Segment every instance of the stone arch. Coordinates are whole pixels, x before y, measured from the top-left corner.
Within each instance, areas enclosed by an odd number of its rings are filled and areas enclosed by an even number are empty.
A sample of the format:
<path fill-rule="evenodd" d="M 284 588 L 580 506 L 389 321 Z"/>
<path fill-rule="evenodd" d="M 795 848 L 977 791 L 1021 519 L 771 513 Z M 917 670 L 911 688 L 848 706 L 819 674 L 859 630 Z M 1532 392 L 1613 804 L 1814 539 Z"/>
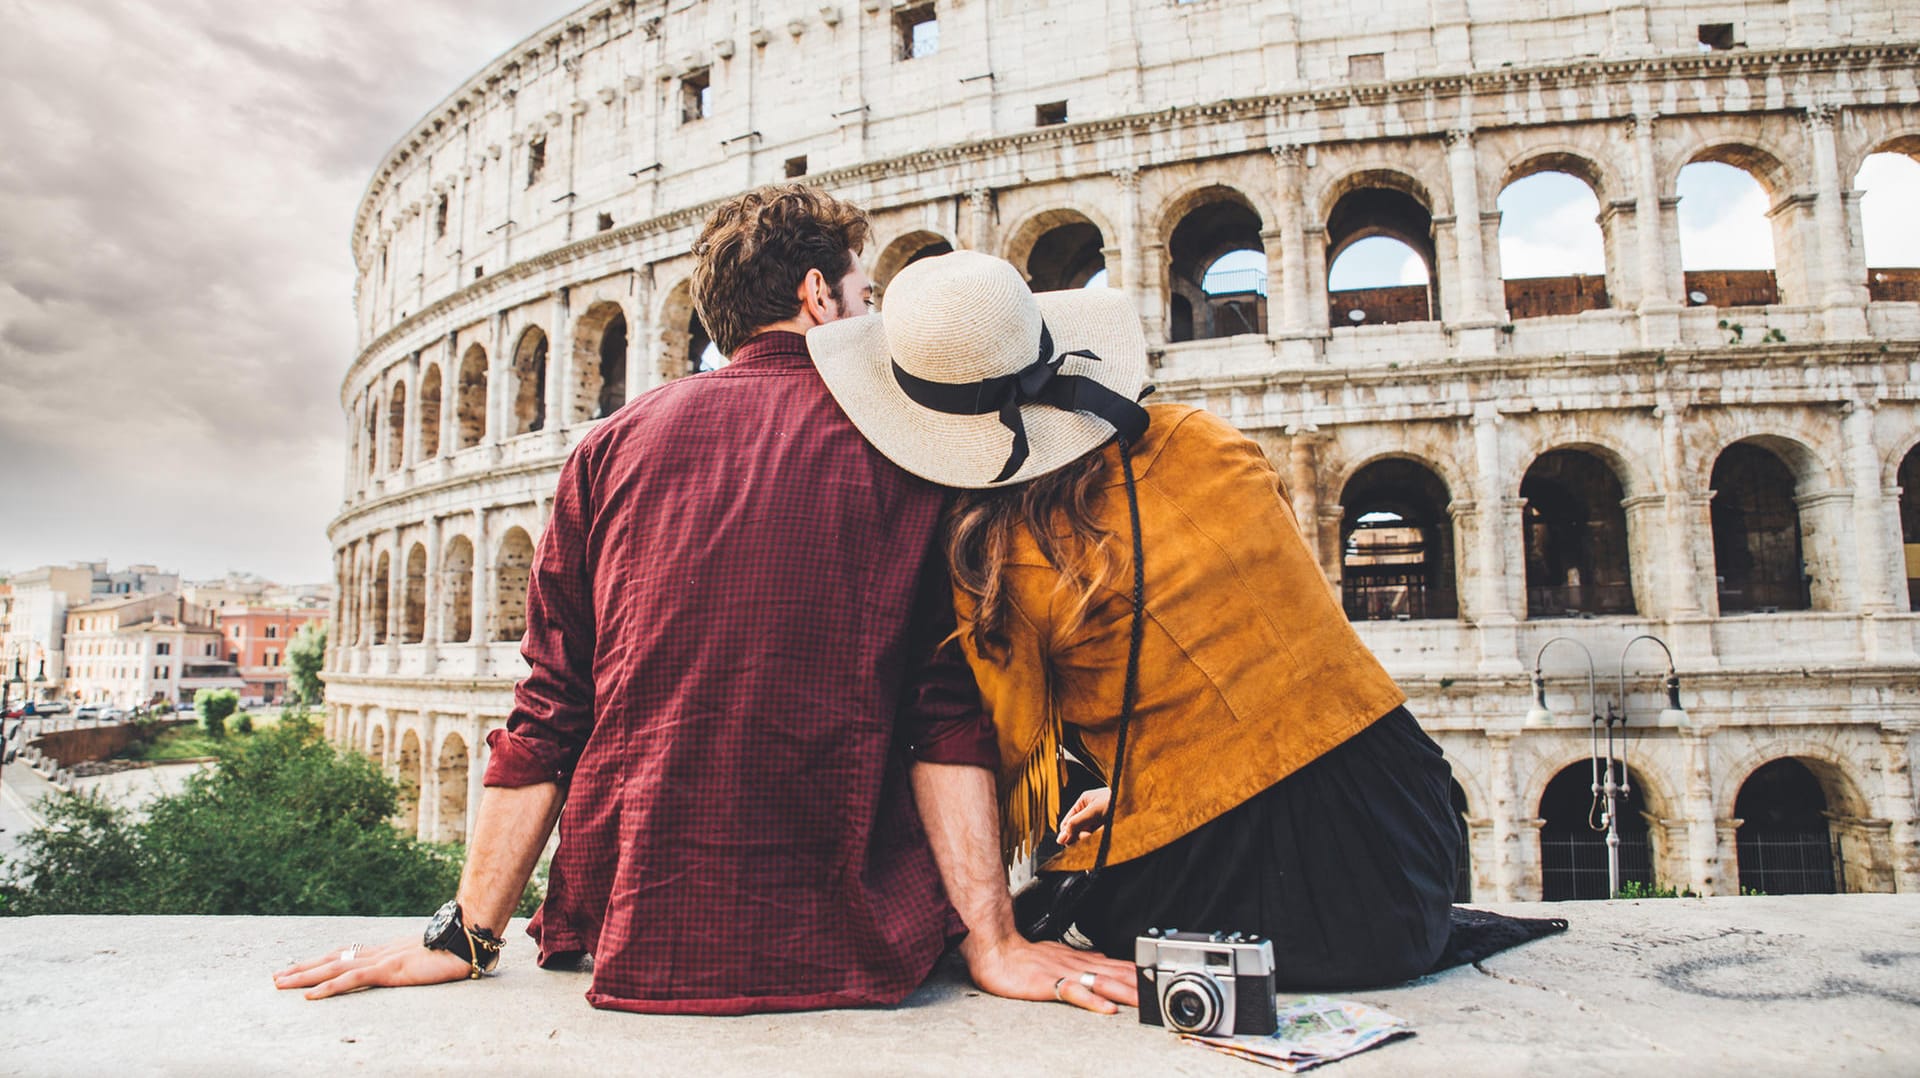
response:
<path fill-rule="evenodd" d="M 1171 228 L 1161 231 L 1167 251 L 1170 340 L 1218 338 L 1243 334 L 1265 334 L 1267 326 L 1265 219 L 1245 192 L 1221 183 L 1208 183 L 1171 200 L 1162 214 L 1162 226 L 1171 221 Z M 1227 255 L 1243 251 L 1257 253 L 1259 265 L 1229 283 L 1217 283 L 1210 293 L 1205 284 L 1210 269 Z M 1183 310 L 1174 300 L 1186 302 Z"/>
<path fill-rule="evenodd" d="M 1868 299 L 1881 302 L 1920 302 L 1920 246 L 1898 228 L 1888 228 L 1885 215 L 1896 206 L 1907 207 L 1920 197 L 1920 133 L 1894 135 L 1871 143 L 1847 165 L 1840 175 L 1859 197 L 1850 218 L 1850 238 L 1866 263 Z M 1905 175 L 1887 174 L 1888 187 L 1865 175 L 1874 158 L 1884 156 L 1906 158 Z"/>
<path fill-rule="evenodd" d="M 1711 136 L 1698 141 L 1667 158 L 1668 163 L 1662 181 L 1662 190 L 1665 197 L 1678 197 L 1679 174 L 1689 165 L 1706 162 L 1725 164 L 1746 172 L 1758 181 L 1771 198 L 1777 199 L 1785 192 L 1799 189 L 1806 181 L 1791 164 L 1794 155 L 1778 153 L 1767 147 L 1767 140 L 1748 137 Z"/>
<path fill-rule="evenodd" d="M 494 603 L 495 641 L 519 643 L 526 631 L 526 604 L 534 547 L 525 530 L 515 525 L 507 530 L 499 544 L 494 562 L 496 579 Z"/>
<path fill-rule="evenodd" d="M 476 343 L 469 346 L 463 355 L 459 369 L 456 405 L 456 451 L 478 446 L 485 439 L 488 422 L 488 357 L 484 347 Z"/>
<path fill-rule="evenodd" d="M 956 249 L 951 238 L 933 230 L 916 229 L 896 237 L 880 248 L 875 260 L 871 277 L 876 292 L 883 295 L 885 287 L 902 268 L 921 259 L 951 252 Z"/>
<path fill-rule="evenodd" d="M 1748 307 L 1800 301 L 1781 286 L 1783 281 L 1794 282 L 1794 273 L 1783 274 L 1783 260 L 1792 256 L 1797 214 L 1773 212 L 1788 192 L 1800 189 L 1801 178 L 1788 163 L 1789 157 L 1777 155 L 1751 139 L 1719 139 L 1708 141 L 1677 157 L 1664 189 L 1680 200 L 1676 213 L 1682 225 L 1679 245 L 1685 298 L 1691 306 Z M 1692 210 L 1679 191 L 1683 173 L 1693 165 L 1719 164 L 1739 170 L 1755 182 L 1767 200 L 1766 220 L 1752 221 L 1745 225 L 1766 236 L 1771 265 L 1766 268 L 1686 265 L 1691 260 L 1685 238 L 1685 220 Z"/>
<path fill-rule="evenodd" d="M 1533 147 L 1512 161 L 1488 204 L 1500 208 L 1501 267 L 1506 308 L 1511 319 L 1574 314 L 1611 307 L 1608 284 L 1615 271 L 1613 255 L 1617 238 L 1611 234 L 1611 218 L 1604 212 L 1608 179 L 1595 159 L 1567 149 Z M 1583 188 L 1592 203 L 1593 249 L 1587 250 L 1585 235 L 1560 235 L 1556 256 L 1568 258 L 1575 265 L 1560 264 L 1552 273 L 1522 272 L 1505 249 L 1513 230 L 1525 225 L 1504 202 L 1514 186 L 1531 180 L 1543 184 L 1552 175 L 1567 177 L 1572 187 Z M 1586 271 L 1585 256 L 1592 255 L 1597 274 Z"/>
<path fill-rule="evenodd" d="M 1407 173 L 1386 167 L 1352 172 L 1329 187 L 1322 219 L 1326 229 L 1325 261 L 1330 323 L 1333 327 L 1435 320 L 1440 310 L 1438 258 L 1433 231 L 1433 200 L 1424 185 Z M 1335 289 L 1332 282 L 1342 255 L 1357 243 L 1380 236 L 1408 248 L 1425 265 L 1425 284 L 1368 284 L 1362 287 Z"/>
<path fill-rule="evenodd" d="M 1747 831 L 1746 822 L 1766 822 L 1742 815 L 1742 808 L 1752 809 L 1751 799 L 1743 806 L 1742 795 L 1751 793 L 1750 782 L 1770 765 L 1786 760 L 1796 761 L 1814 779 L 1824 803 L 1820 812 L 1826 817 L 1833 860 L 1833 889 L 1851 892 L 1893 890 L 1884 834 L 1872 825 L 1873 810 L 1861 777 L 1848 755 L 1832 745 L 1808 738 L 1796 737 L 1771 740 L 1743 756 L 1736 765 L 1723 771 L 1728 777 L 1715 797 L 1719 817 L 1743 820 L 1739 834 Z M 1748 886 L 1744 864 L 1741 873 L 1741 886 Z"/>
<path fill-rule="evenodd" d="M 658 337 L 659 376 L 664 380 L 671 380 L 702 371 L 702 357 L 713 340 L 705 328 L 692 297 L 690 280 L 683 280 L 666 290 L 654 323 Z"/>
<path fill-rule="evenodd" d="M 1500 172 L 1496 190 L 1487 193 L 1494 196 L 1517 181 L 1542 172 L 1561 172 L 1582 180 L 1594 193 L 1597 200 L 1604 206 L 1610 198 L 1627 193 L 1630 185 L 1608 165 L 1582 148 L 1556 144 L 1543 145 L 1537 143 L 1527 145 L 1512 155 Z"/>
<path fill-rule="evenodd" d="M 389 471 L 399 471 L 405 463 L 405 454 L 407 389 L 405 381 L 396 381 L 391 385 L 388 395 L 387 449 Z"/>
<path fill-rule="evenodd" d="M 1808 522 L 1802 501 L 1809 493 L 1804 480 L 1822 471 L 1811 462 L 1811 450 L 1791 439 L 1774 436 L 1753 436 L 1727 445 L 1715 457 L 1708 485 L 1713 492 L 1710 514 L 1718 599 L 1722 613 L 1815 609 L 1814 581 L 1816 564 L 1822 561 L 1807 545 Z"/>
<path fill-rule="evenodd" d="M 401 639 L 404 644 L 422 643 L 425 638 L 427 591 L 427 551 L 423 544 L 416 542 L 409 549 L 405 565 L 403 596 Z"/>
<path fill-rule="evenodd" d="M 1002 246 L 1002 257 L 1017 267 L 1036 292 L 1079 288 L 1106 266 L 1103 250 L 1114 241 L 1115 231 L 1096 207 L 1056 206 L 1033 211 L 1015 223 Z"/>
<path fill-rule="evenodd" d="M 471 756 L 465 739 L 457 732 L 450 732 L 443 738 L 436 757 L 437 786 L 439 792 L 438 809 L 433 841 L 441 843 L 464 843 L 467 835 L 468 785 Z"/>
<path fill-rule="evenodd" d="M 443 392 L 443 379 L 440 365 L 436 363 L 428 366 L 421 379 L 418 405 L 419 411 L 419 453 L 422 460 L 432 460 L 441 454 L 441 416 Z"/>
<path fill-rule="evenodd" d="M 439 592 L 442 604 L 441 634 L 443 642 L 466 643 L 473 639 L 473 586 L 474 548 L 471 540 L 464 533 L 449 538 L 442 558 Z"/>
<path fill-rule="evenodd" d="M 376 559 L 373 572 L 371 613 L 372 643 L 376 645 L 385 643 L 387 639 L 391 582 L 391 558 L 387 551 L 381 551 Z"/>
<path fill-rule="evenodd" d="M 568 413 L 570 422 L 590 421 L 608 417 L 626 402 L 627 360 L 630 328 L 624 308 L 616 301 L 602 300 L 592 304 L 577 322 L 574 335 L 574 385 Z"/>
<path fill-rule="evenodd" d="M 1898 459 L 1894 478 L 1900 490 L 1898 506 L 1909 610 L 1920 611 L 1920 435 L 1909 437 L 1907 449 Z"/>
<path fill-rule="evenodd" d="M 1350 620 L 1450 619 L 1459 616 L 1455 537 L 1450 509 L 1453 498 L 1447 485 L 1426 463 L 1410 456 L 1382 456 L 1355 471 L 1342 488 L 1340 499 L 1343 512 L 1340 534 L 1342 603 Z"/>
<path fill-rule="evenodd" d="M 384 725 L 370 716 L 366 732 L 366 751 L 368 756 L 378 764 L 384 764 L 386 751 L 386 733 Z"/>
<path fill-rule="evenodd" d="M 1525 560 L 1526 609 L 1529 619 L 1583 614 L 1630 615 L 1638 612 L 1632 577 L 1629 528 L 1624 503 L 1628 495 L 1617 468 L 1601 454 L 1584 445 L 1551 449 L 1535 457 L 1522 475 L 1520 490 Z"/>
<path fill-rule="evenodd" d="M 1604 830 L 1593 830 L 1602 813 L 1592 792 L 1594 769 L 1590 756 L 1555 765 L 1532 799 L 1541 826 L 1538 837 L 1543 900 L 1608 898 L 1607 854 Z M 1663 829 L 1652 824 L 1670 814 L 1663 810 L 1670 801 L 1649 781 L 1646 773 L 1626 763 L 1628 793 L 1619 800 L 1621 885 L 1636 882 L 1651 888 L 1657 884 L 1655 868 L 1662 860 Z"/>
<path fill-rule="evenodd" d="M 521 332 L 514 350 L 511 368 L 513 388 L 512 429 L 515 436 L 540 431 L 545 426 L 548 365 L 550 347 L 546 331 L 537 325 L 529 325 Z"/>
<path fill-rule="evenodd" d="M 1857 174 L 1868 158 L 1880 154 L 1901 154 L 1920 162 L 1920 130 L 1897 130 L 1840 147 L 1838 170 L 1843 182 L 1850 182 Z"/>
<path fill-rule="evenodd" d="M 406 725 L 399 735 L 399 747 L 395 760 L 395 778 L 399 791 L 395 824 L 407 835 L 418 836 L 420 828 L 420 799 L 424 784 L 424 760 L 419 733 L 410 725 Z"/>

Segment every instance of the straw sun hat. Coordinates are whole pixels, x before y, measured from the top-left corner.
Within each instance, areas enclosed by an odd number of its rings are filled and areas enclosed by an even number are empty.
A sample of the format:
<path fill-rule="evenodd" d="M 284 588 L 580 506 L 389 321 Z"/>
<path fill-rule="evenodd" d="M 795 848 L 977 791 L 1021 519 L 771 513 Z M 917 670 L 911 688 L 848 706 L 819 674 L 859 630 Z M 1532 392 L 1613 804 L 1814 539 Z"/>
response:
<path fill-rule="evenodd" d="M 1137 402 L 1147 375 L 1146 343 L 1131 301 L 1115 289 L 1090 289 L 1033 294 L 1012 264 L 983 254 L 962 251 L 917 261 L 901 271 L 886 289 L 884 313 L 819 325 L 807 334 L 808 350 L 831 392 L 865 438 L 900 467 L 931 481 L 952 487 L 987 488 L 1025 482 L 1065 466 L 1120 434 L 1134 441 L 1146 430 L 1147 415 Z"/>

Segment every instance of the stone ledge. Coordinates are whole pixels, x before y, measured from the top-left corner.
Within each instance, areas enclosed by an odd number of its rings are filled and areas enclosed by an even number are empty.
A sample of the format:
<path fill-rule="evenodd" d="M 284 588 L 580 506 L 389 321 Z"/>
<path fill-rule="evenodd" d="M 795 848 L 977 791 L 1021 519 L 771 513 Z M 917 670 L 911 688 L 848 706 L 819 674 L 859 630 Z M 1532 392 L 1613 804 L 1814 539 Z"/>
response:
<path fill-rule="evenodd" d="M 272 989 L 269 972 L 289 961 L 356 940 L 377 942 L 415 931 L 416 919 L 50 917 L 8 921 L 0 938 L 0 1075 L 248 1074 L 282 1072 L 505 1074 L 610 1070 L 664 1073 L 1171 1075 L 1257 1075 L 1261 1069 L 1181 1044 L 1164 1031 L 1049 1005 L 1016 1003 L 979 995 L 951 961 L 900 1008 L 718 1019 L 642 1016 L 592 1010 L 584 1001 L 585 975 L 542 972 L 531 965 L 531 946 L 515 924 L 503 971 L 489 980 L 312 1002 Z M 1334 1078 L 1472 1073 L 1476 1075 L 1920 1073 L 1920 896 L 1861 895 L 1494 906 L 1509 913 L 1569 917 L 1570 932 L 1400 988 L 1350 994 L 1411 1020 L 1418 1036 L 1333 1065 Z"/>

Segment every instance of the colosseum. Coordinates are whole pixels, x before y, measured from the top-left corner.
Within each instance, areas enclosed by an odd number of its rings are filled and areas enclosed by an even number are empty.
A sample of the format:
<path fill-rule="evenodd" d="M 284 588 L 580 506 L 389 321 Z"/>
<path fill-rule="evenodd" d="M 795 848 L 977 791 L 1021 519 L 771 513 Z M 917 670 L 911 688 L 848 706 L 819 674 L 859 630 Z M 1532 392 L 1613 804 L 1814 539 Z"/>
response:
<path fill-rule="evenodd" d="M 519 674 L 528 569 L 563 458 L 596 421 L 652 387 L 718 362 L 689 299 L 690 244 L 715 199 L 751 185 L 797 177 L 869 207 L 876 231 L 863 259 L 879 287 L 914 258 L 965 247 L 1008 258 L 1040 289 L 1110 286 L 1137 302 L 1163 398 L 1202 404 L 1256 437 L 1277 465 L 1330 583 L 1452 759 L 1470 858 L 1458 887 L 1478 900 L 1604 896 L 1608 871 L 1592 797 L 1591 745 L 1610 734 L 1629 780 L 1618 822 L 1623 881 L 1701 893 L 1920 890 L 1914 757 L 1920 700 L 1920 249 L 1873 264 L 1863 179 L 1873 161 L 1920 161 L 1920 17 L 1911 0 L 1362 0 L 1323 9 L 1294 0 L 1142 0 L 1033 4 L 996 0 L 596 0 L 528 38 L 456 89 L 388 152 L 368 186 L 352 233 L 360 349 L 341 388 L 350 441 L 343 506 L 330 528 L 341 599 L 326 672 L 328 736 L 375 757 L 403 782 L 406 822 L 427 839 L 464 839 L 479 794 L 486 730 L 504 723 Z M 1687 244 L 1687 173 L 1718 167 L 1756 188 L 1755 238 L 1774 268 L 1706 264 Z M 1549 276 L 1501 265 L 1528 183 L 1570 184 L 1583 208 L 1548 247 L 1590 246 L 1586 267 Z M 1355 283 L 1340 264 L 1369 245 L 1397 252 L 1399 273 Z M 1920 183 L 1880 201 L 1920 204 Z M 1669 652 L 1681 709 L 1665 696 Z"/>

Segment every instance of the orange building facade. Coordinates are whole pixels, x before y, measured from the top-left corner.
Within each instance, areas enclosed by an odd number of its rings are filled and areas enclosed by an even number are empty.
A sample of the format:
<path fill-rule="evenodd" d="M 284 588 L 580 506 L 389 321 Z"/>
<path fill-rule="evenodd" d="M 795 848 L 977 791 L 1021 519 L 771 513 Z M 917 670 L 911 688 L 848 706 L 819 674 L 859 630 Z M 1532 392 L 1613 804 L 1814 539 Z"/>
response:
<path fill-rule="evenodd" d="M 252 606 L 239 606 L 217 609 L 224 657 L 238 666 L 246 686 L 242 693 L 243 703 L 279 704 L 286 695 L 289 669 L 287 654 L 292 639 L 303 626 L 312 623 L 326 624 L 332 613 L 325 607 L 303 608 Z"/>

